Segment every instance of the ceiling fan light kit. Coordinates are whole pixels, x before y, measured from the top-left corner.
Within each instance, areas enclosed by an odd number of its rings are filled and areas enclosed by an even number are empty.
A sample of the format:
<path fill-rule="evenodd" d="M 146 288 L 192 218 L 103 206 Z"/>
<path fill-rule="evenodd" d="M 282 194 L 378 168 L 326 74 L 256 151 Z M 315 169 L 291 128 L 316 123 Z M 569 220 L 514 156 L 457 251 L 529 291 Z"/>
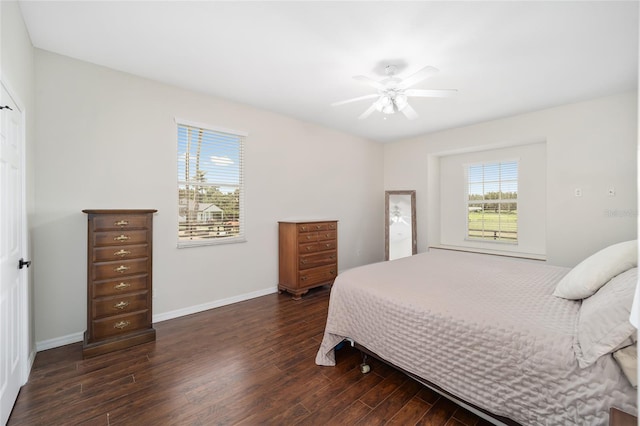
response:
<path fill-rule="evenodd" d="M 396 112 L 401 111 L 408 105 L 407 98 L 406 94 L 402 91 L 389 90 L 382 93 L 379 99 L 375 102 L 376 110 L 383 113 L 388 114 L 392 114 Z"/>
<path fill-rule="evenodd" d="M 369 108 L 357 118 L 364 119 L 376 111 L 386 114 L 393 114 L 397 112 L 402 112 L 408 119 L 412 120 L 418 117 L 416 111 L 408 104 L 408 97 L 444 97 L 453 95 L 458 91 L 454 89 L 441 89 L 437 90 L 427 89 L 407 89 L 411 86 L 438 72 L 436 68 L 429 66 L 423 68 L 409 77 L 402 79 L 395 76 L 397 67 L 393 65 L 389 65 L 384 69 L 388 77 L 380 81 L 378 81 L 362 75 L 354 76 L 354 79 L 364 82 L 377 89 L 377 93 L 358 97 L 334 103 L 331 105 L 336 106 L 361 100 L 377 98 Z"/>

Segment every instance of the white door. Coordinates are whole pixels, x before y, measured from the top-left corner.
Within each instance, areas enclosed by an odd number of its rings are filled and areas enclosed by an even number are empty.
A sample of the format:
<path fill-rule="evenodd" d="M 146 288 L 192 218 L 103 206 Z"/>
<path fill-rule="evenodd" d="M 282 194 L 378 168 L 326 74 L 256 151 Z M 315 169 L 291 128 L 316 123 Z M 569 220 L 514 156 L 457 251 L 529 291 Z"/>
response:
<path fill-rule="evenodd" d="M 22 113 L 3 85 L 1 85 L 0 108 L 0 424 L 4 425 L 7 421 L 21 385 L 25 382 L 28 334 L 26 310 L 27 274 L 25 269 L 19 269 L 24 265 L 20 260 L 23 254 L 25 227 L 23 204 L 23 155 L 24 151 Z"/>

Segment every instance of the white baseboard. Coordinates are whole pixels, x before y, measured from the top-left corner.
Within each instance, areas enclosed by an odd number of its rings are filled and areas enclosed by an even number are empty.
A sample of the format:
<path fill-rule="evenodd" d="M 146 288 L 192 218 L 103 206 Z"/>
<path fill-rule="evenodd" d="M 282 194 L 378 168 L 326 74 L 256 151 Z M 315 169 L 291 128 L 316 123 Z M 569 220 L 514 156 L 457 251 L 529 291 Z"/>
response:
<path fill-rule="evenodd" d="M 176 310 L 160 314 L 154 315 L 152 321 L 156 323 L 200 312 L 219 307 L 271 294 L 277 292 L 277 286 L 268 288 L 236 296 Z M 42 341 L 36 342 L 36 350 L 37 352 L 58 347 L 77 342 L 83 341 L 84 337 L 84 333 L 80 332 Z"/>
<path fill-rule="evenodd" d="M 84 337 L 84 332 L 80 332 L 42 341 L 36 342 L 36 351 L 39 352 L 45 350 L 54 348 L 81 341 L 83 341 Z"/>
<path fill-rule="evenodd" d="M 184 316 L 235 303 L 263 296 L 277 292 L 277 286 L 264 289 L 253 292 L 214 301 L 203 304 L 193 306 L 160 314 L 153 315 L 153 322 L 156 323 Z"/>

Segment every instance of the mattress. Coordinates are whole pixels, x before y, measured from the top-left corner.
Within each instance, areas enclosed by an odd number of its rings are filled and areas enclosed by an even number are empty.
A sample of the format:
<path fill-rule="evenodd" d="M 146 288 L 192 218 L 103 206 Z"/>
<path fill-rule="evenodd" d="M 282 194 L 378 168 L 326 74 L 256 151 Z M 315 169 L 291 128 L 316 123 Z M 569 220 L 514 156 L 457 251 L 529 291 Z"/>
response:
<path fill-rule="evenodd" d="M 579 368 L 575 355 L 576 325 L 581 302 L 554 297 L 552 293 L 557 283 L 570 269 L 541 263 L 502 257 L 443 250 L 432 251 L 414 256 L 352 269 L 339 275 L 332 287 L 326 329 L 316 359 L 318 365 L 335 366 L 334 346 L 346 338 L 350 338 L 394 365 L 434 384 L 464 401 L 525 425 L 607 425 L 609 408 L 613 406 L 637 415 L 636 392 L 624 377 L 611 355 L 602 356 L 596 363 L 586 368 Z"/>

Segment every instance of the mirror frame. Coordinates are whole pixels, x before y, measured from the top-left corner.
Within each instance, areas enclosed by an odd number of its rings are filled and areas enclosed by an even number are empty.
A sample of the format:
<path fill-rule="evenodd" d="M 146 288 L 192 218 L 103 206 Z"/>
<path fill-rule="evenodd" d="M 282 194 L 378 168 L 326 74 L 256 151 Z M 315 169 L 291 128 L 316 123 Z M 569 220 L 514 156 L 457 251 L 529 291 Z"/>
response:
<path fill-rule="evenodd" d="M 411 229 L 412 234 L 411 238 L 412 242 L 412 255 L 417 254 L 417 243 L 416 220 L 416 190 L 391 190 L 389 191 L 385 191 L 385 261 L 389 261 L 389 219 L 390 221 L 389 212 L 389 201 L 390 195 L 411 195 Z"/>

